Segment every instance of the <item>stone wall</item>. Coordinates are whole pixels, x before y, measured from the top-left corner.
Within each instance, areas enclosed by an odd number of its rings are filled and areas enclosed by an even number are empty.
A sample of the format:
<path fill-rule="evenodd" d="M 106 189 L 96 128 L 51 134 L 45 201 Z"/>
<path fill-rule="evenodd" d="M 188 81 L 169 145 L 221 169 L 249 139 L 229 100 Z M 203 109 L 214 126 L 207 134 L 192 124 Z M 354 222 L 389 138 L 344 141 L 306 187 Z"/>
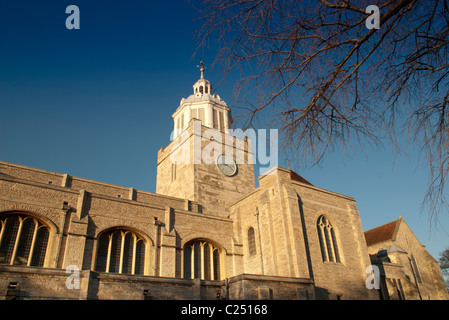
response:
<path fill-rule="evenodd" d="M 373 255 L 377 254 L 380 250 L 384 250 L 384 258 L 382 262 L 378 259 L 374 261 L 380 267 L 385 292 L 384 299 L 392 299 L 394 300 L 402 298 L 398 295 L 398 284 L 400 279 L 401 290 L 407 300 L 449 299 L 449 294 L 446 288 L 438 262 L 429 254 L 425 247 L 420 242 L 403 219 L 401 217 L 397 220 L 395 230 L 391 238 L 380 242 L 375 243 L 369 246 L 369 252 Z M 415 260 L 419 275 L 416 272 L 412 267 L 412 256 Z"/>
<path fill-rule="evenodd" d="M 228 280 L 227 286 L 228 294 L 228 298 L 232 300 L 314 300 L 315 296 L 313 283 L 310 279 L 306 279 L 283 277 L 267 276 L 247 274 L 242 274 Z"/>
<path fill-rule="evenodd" d="M 32 216 L 42 222 L 50 231 L 44 267 L 40 268 L 15 265 L 0 265 L 0 290 L 5 290 L 13 282 L 19 285 L 21 299 L 213 299 L 219 298 L 243 299 L 377 299 L 377 293 L 366 289 L 366 266 L 371 265 L 355 199 L 316 187 L 293 176 L 291 170 L 276 168 L 259 179 L 259 187 L 243 195 L 228 208 L 219 207 L 227 215 L 203 210 L 203 204 L 194 200 L 184 199 L 137 190 L 22 166 L 0 162 L 0 217 L 14 213 Z M 129 230 L 139 235 L 145 243 L 145 265 L 143 275 L 129 275 L 98 272 L 96 268 L 98 240 L 102 233 L 116 228 Z M 208 241 L 220 251 L 220 279 L 213 281 L 194 279 L 184 279 L 184 246 L 194 240 Z M 435 289 L 443 286 L 441 272 L 434 261 L 405 224 L 398 232 L 396 241 L 415 255 L 422 276 L 421 297 L 444 298 L 444 294 Z M 323 261 L 316 223 L 322 215 L 326 216 L 334 228 L 340 261 Z M 80 271 L 80 290 L 70 290 L 65 286 L 68 275 L 65 268 L 74 267 Z M 407 259 L 398 258 L 397 264 L 401 266 L 405 279 L 413 276 Z M 250 228 L 254 229 L 255 252 L 250 252 L 248 234 Z M 214 189 L 225 189 L 224 194 L 232 187 L 216 179 Z M 223 204 L 209 199 L 203 194 L 206 203 L 218 207 Z M 212 184 L 212 169 L 203 168 L 204 173 Z M 400 272 L 394 265 L 391 269 Z"/>
<path fill-rule="evenodd" d="M 248 251 L 244 249 L 244 273 L 260 273 L 264 275 L 313 279 L 316 289 L 316 297 L 320 299 L 373 299 L 373 294 L 366 289 L 365 282 L 366 276 L 365 269 L 370 263 L 369 257 L 358 212 L 356 208 L 354 199 L 303 183 L 292 180 L 290 170 L 278 168 L 259 178 L 260 187 L 254 192 L 240 200 L 231 207 L 232 217 L 235 222 L 235 235 L 248 249 L 248 229 L 252 227 L 255 231 L 256 254 L 251 256 Z M 332 222 L 336 235 L 336 241 L 340 255 L 340 262 L 323 262 L 317 230 L 317 220 L 323 214 Z"/>
<path fill-rule="evenodd" d="M 145 239 L 146 254 L 144 275 L 150 277 L 135 277 L 145 284 L 156 281 L 156 277 L 183 278 L 183 258 L 182 251 L 184 244 L 193 239 L 206 239 L 221 249 L 221 277 L 233 276 L 236 271 L 236 260 L 234 251 L 239 249 L 239 245 L 235 246 L 232 236 L 232 219 L 203 214 L 195 202 L 97 182 L 65 175 L 54 174 L 41 170 L 1 162 L 0 181 L 0 215 L 19 213 L 33 216 L 47 225 L 50 233 L 43 273 L 50 280 L 52 272 L 65 279 L 64 269 L 70 266 L 76 266 L 83 272 L 95 269 L 98 238 L 102 232 L 116 228 L 123 228 L 135 232 Z M 118 282 L 133 283 L 133 286 L 142 287 L 131 281 L 132 277 L 105 274 L 96 279 L 99 287 L 98 292 L 99 298 L 108 297 L 103 288 L 119 286 Z M 56 182 L 55 176 L 61 178 L 58 183 L 65 179 L 65 187 L 48 183 L 49 176 Z M 190 292 L 184 281 L 181 288 L 187 288 L 185 292 Z M 19 266 L 4 266 L 10 268 L 11 272 Z M 140 288 L 133 296 L 141 296 Z M 34 171 L 38 181 L 32 181 Z M 75 297 L 71 291 L 67 297 Z M 165 296 L 170 296 L 166 291 Z M 50 283 L 55 281 L 46 280 Z"/>

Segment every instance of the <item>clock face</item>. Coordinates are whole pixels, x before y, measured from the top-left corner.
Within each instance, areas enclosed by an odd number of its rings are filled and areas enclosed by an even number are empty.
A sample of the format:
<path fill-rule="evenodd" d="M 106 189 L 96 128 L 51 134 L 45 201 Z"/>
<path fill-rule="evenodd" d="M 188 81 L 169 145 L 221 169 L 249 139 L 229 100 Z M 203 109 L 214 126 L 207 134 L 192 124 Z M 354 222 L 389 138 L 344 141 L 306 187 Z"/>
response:
<path fill-rule="evenodd" d="M 224 154 L 222 154 L 217 157 L 216 162 L 217 167 L 220 171 L 222 173 L 227 176 L 232 176 L 236 174 L 237 168 L 237 166 L 232 156 Z"/>

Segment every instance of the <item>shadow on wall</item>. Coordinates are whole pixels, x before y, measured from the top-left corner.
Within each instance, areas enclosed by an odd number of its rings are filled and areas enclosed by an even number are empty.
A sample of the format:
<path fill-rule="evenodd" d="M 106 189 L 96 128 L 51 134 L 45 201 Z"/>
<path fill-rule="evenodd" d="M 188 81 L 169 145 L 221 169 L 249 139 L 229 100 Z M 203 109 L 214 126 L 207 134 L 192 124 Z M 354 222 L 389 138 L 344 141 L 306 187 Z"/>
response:
<path fill-rule="evenodd" d="M 304 239 L 308 265 L 310 277 L 313 281 L 314 279 L 314 275 L 311 260 L 310 250 L 308 238 L 308 234 L 307 232 L 305 220 L 303 208 L 303 203 L 300 196 L 296 193 L 298 200 L 298 204 L 300 211 L 300 215 L 301 223 L 303 231 L 303 235 Z"/>

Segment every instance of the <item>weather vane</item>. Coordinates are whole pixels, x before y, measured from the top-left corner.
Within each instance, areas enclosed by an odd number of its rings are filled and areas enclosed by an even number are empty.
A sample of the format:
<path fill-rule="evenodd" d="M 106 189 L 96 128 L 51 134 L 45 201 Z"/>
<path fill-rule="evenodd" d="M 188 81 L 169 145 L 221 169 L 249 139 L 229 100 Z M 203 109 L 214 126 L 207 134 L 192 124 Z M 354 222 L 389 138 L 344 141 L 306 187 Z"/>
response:
<path fill-rule="evenodd" d="M 201 67 L 197 65 L 197 67 L 200 67 L 201 77 L 202 80 L 203 78 L 203 74 L 205 69 L 203 61 L 201 59 L 200 63 Z"/>

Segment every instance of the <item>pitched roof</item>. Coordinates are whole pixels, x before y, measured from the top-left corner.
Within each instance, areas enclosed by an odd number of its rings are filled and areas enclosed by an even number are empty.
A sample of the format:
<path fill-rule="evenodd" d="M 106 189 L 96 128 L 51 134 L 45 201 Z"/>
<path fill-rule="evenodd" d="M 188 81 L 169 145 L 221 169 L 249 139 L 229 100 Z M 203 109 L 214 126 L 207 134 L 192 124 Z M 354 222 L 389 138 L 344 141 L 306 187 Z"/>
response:
<path fill-rule="evenodd" d="M 291 170 L 290 171 L 290 177 L 292 180 L 307 184 L 313 186 L 311 183 L 299 175 L 295 172 Z"/>
<path fill-rule="evenodd" d="M 398 220 L 391 222 L 365 232 L 364 231 L 366 242 L 368 246 L 379 242 L 388 240 L 393 239 L 394 234 L 399 220 Z"/>

